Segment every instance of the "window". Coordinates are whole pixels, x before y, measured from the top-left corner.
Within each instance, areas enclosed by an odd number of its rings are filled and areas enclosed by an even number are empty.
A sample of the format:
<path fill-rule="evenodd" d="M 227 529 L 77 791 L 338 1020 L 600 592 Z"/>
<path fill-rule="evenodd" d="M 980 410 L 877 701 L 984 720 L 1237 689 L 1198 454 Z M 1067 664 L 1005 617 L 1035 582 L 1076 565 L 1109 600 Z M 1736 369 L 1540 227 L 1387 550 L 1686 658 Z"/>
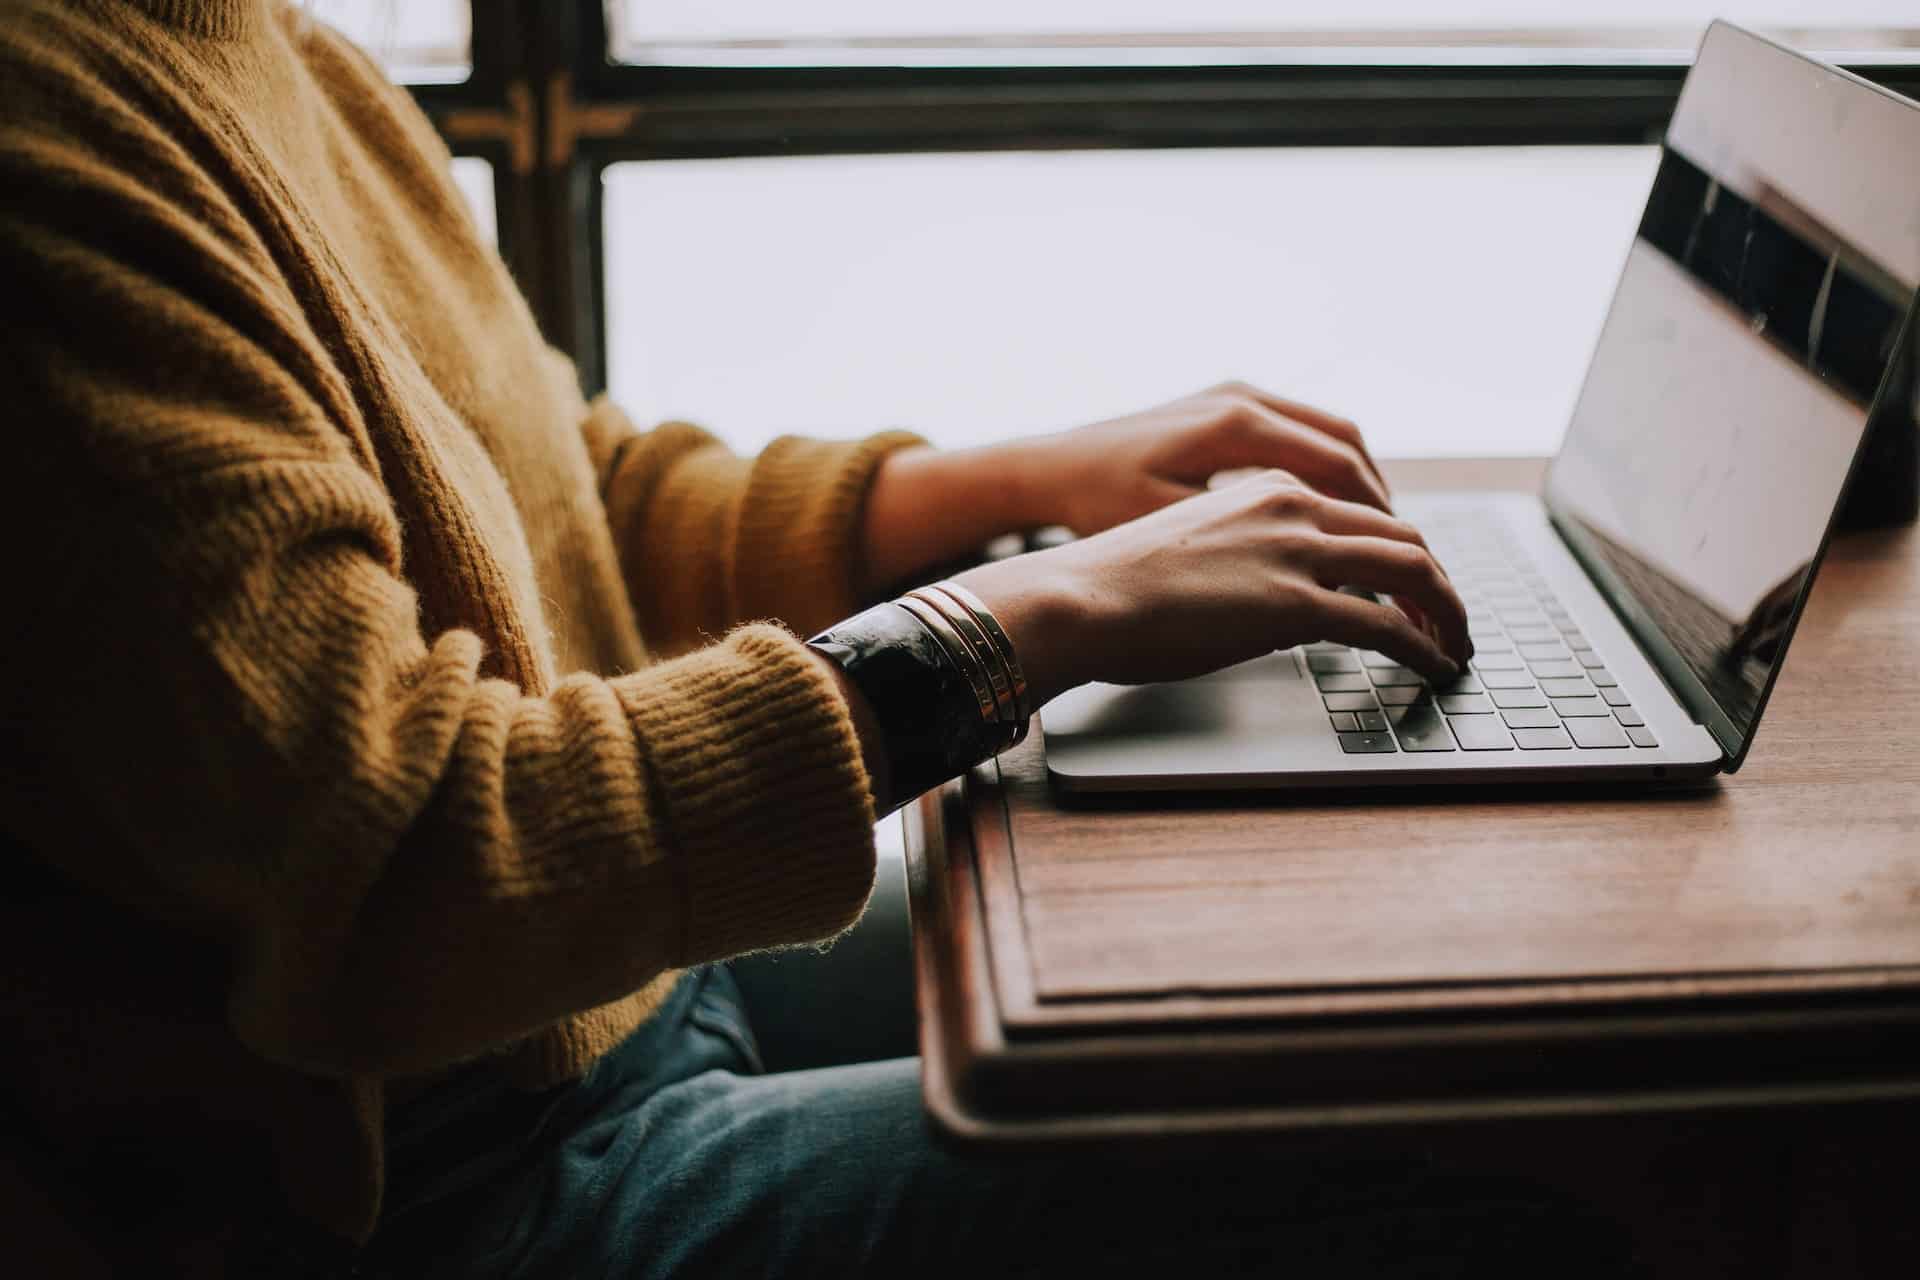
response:
<path fill-rule="evenodd" d="M 1557 445 L 1654 169 L 1654 148 L 1312 148 L 840 157 L 620 164 L 606 171 L 608 366 L 611 392 L 639 418 L 692 417 L 747 450 L 784 431 L 843 436 L 907 425 L 950 447 L 1127 412 L 1235 375 L 1355 417 L 1382 454 L 1540 454 Z"/>
<path fill-rule="evenodd" d="M 471 10 L 466 0 L 323 0 L 309 0 L 312 14 L 339 29 L 377 59 L 395 81 L 407 84 L 444 84 L 466 80 L 471 68 Z"/>
<path fill-rule="evenodd" d="M 490 244 L 498 245 L 497 207 L 493 166 L 485 159 L 468 156 L 454 157 L 452 164 L 453 178 L 470 206 L 484 239 Z"/>
<path fill-rule="evenodd" d="M 370 47 L 414 92 L 458 155 L 456 174 L 555 344 L 574 353 L 589 391 L 608 387 L 640 416 L 687 415 L 748 448 L 789 429 L 839 434 L 910 424 L 949 444 L 1070 424 L 1163 398 L 1225 375 L 1244 376 L 1354 414 L 1386 453 L 1533 452 L 1551 448 L 1563 423 L 1699 28 L 1715 13 L 1773 32 L 1910 95 L 1920 95 L 1920 17 L 1906 0 L 1467 0 L 1442 12 L 1422 0 L 995 0 L 913 5 L 854 0 L 306 0 Z"/>

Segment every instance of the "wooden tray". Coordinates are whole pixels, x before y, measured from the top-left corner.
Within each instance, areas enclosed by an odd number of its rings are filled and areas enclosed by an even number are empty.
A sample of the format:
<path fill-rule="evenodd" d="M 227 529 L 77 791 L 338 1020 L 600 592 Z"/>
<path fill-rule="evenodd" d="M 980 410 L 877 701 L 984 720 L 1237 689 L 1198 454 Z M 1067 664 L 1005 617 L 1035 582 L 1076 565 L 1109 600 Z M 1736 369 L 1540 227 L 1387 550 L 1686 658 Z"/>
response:
<path fill-rule="evenodd" d="M 1025 745 L 909 809 L 907 842 L 928 1107 L 950 1133 L 980 1140 L 1251 1130 L 1913 1095 L 1920 1086 L 1920 538 L 1906 528 L 1836 542 L 1746 771 L 1693 791 L 1579 789 L 1214 799 L 1105 808 L 1063 808 L 1044 778 L 1044 727 Z"/>

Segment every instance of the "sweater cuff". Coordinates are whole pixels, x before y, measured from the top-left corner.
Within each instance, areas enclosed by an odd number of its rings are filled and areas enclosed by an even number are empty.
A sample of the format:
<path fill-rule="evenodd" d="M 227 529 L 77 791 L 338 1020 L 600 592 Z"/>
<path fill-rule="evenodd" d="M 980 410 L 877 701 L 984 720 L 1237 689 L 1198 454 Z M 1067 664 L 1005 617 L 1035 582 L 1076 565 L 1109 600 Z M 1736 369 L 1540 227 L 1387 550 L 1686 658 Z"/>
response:
<path fill-rule="evenodd" d="M 614 682 L 642 744 L 657 792 L 658 812 L 670 831 L 685 899 L 679 965 L 691 965 L 759 949 L 827 938 L 850 926 L 863 910 L 874 880 L 873 805 L 857 737 L 844 702 L 826 669 L 798 640 L 778 627 L 763 624 L 738 628 L 725 641 L 656 669 L 642 686 Z"/>
<path fill-rule="evenodd" d="M 735 597 L 749 616 L 774 617 L 803 635 L 857 611 L 856 572 L 866 500 L 881 462 L 897 450 L 926 444 L 910 432 L 890 431 L 855 442 L 831 442 L 785 437 L 771 443 L 755 461 L 741 511 L 733 554 Z"/>

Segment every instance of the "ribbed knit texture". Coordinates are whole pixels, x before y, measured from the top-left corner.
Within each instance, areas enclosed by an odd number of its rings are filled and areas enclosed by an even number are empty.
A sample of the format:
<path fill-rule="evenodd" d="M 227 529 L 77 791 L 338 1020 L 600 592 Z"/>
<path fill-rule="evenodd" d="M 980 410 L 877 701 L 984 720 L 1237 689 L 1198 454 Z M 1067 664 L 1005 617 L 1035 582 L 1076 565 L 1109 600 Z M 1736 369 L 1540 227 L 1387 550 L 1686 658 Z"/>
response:
<path fill-rule="evenodd" d="M 239 38 L 249 33 L 269 8 L 262 0 L 126 0 L 135 8 L 145 11 L 160 23 L 174 28 L 188 35 L 220 40 Z"/>
<path fill-rule="evenodd" d="M 605 401 L 588 406 L 464 210 L 440 142 L 408 99 L 338 37 L 264 0 L 0 0 L 0 396 L 10 433 L 0 492 L 12 592 L 0 626 L 0 831 L 42 890 L 0 916 L 0 1060 L 9 1092 L 79 1169 L 147 1145 L 146 1194 L 167 1183 L 168 1160 L 221 1156 L 236 1188 L 275 1178 L 298 1213 L 349 1237 L 368 1233 L 380 1205 L 383 1099 L 394 1085 L 481 1056 L 530 1085 L 575 1074 L 639 1024 L 680 965 L 833 934 L 858 916 L 872 882 L 871 802 L 845 706 L 792 634 L 851 613 L 859 512 L 876 465 L 910 435 L 842 445 L 783 440 L 752 461 L 684 424 L 641 433 Z"/>

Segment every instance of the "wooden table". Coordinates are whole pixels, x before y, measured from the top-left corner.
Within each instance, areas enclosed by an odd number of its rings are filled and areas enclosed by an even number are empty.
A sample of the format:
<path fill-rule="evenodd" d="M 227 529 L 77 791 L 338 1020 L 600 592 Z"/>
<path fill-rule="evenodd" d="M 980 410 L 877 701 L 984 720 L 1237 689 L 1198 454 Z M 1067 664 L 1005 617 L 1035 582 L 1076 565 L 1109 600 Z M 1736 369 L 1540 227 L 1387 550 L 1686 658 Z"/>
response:
<path fill-rule="evenodd" d="M 1063 808 L 1044 775 L 1043 735 L 909 810 L 907 837 L 927 1103 L 951 1135 L 987 1143 L 1315 1129 L 1914 1096 L 1920 1085 L 1920 537 L 1907 528 L 1842 536 L 1832 547 L 1745 769 L 1691 791 L 1564 789 L 1143 802 L 1108 808 Z M 1395 487 L 1537 487 L 1540 462 L 1408 462 L 1388 467 Z"/>

